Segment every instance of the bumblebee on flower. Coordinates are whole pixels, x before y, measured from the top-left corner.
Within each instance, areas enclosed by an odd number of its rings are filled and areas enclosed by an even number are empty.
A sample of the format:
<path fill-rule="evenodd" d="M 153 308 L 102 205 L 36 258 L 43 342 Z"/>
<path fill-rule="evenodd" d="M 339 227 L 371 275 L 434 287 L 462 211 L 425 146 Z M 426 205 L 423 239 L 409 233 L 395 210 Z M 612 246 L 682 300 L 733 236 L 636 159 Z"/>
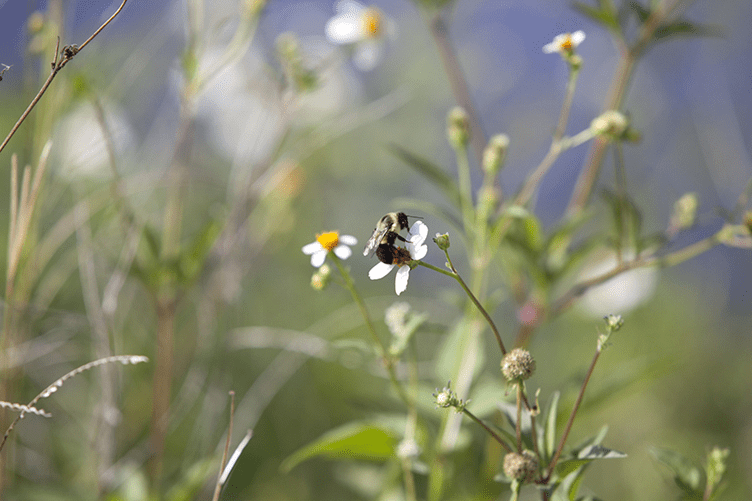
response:
<path fill-rule="evenodd" d="M 408 234 L 408 238 L 402 238 L 405 242 L 405 247 L 397 247 L 393 245 L 394 239 L 389 247 L 391 248 L 389 255 L 379 255 L 380 262 L 375 265 L 369 272 L 369 279 L 376 280 L 383 278 L 394 268 L 398 268 L 395 280 L 395 291 L 398 296 L 406 289 L 410 271 L 414 265 L 412 262 L 423 259 L 427 253 L 428 247 L 424 244 L 428 234 L 428 228 L 422 221 L 416 221 L 409 230 Z"/>

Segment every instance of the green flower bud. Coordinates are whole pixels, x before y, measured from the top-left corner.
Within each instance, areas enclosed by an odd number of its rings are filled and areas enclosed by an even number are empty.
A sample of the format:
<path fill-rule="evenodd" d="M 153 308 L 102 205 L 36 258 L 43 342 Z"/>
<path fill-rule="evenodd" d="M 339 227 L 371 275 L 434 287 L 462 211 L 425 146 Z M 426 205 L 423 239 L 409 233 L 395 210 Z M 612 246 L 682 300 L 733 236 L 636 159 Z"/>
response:
<path fill-rule="evenodd" d="M 447 129 L 448 139 L 453 148 L 458 149 L 464 149 L 469 142 L 470 136 L 470 132 L 469 117 L 463 108 L 456 106 L 448 113 L 447 120 Z"/>
<path fill-rule="evenodd" d="M 447 251 L 450 246 L 450 242 L 448 233 L 443 234 L 437 233 L 433 240 L 442 251 Z"/>
<path fill-rule="evenodd" d="M 482 166 L 485 172 L 490 175 L 495 175 L 500 169 L 503 164 L 510 141 L 509 137 L 505 134 L 499 134 L 492 137 L 489 141 L 483 153 Z"/>

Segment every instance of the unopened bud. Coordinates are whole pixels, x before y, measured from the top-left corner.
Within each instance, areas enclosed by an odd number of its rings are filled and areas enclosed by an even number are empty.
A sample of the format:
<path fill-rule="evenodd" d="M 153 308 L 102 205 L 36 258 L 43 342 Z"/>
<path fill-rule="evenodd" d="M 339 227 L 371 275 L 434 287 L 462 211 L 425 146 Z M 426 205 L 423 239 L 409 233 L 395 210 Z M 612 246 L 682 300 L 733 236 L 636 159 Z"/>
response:
<path fill-rule="evenodd" d="M 674 203 L 673 212 L 671 219 L 671 227 L 677 230 L 681 230 L 689 228 L 694 225 L 698 206 L 698 197 L 696 193 L 686 193 Z"/>
<path fill-rule="evenodd" d="M 449 141 L 453 148 L 458 149 L 464 149 L 468 144 L 470 137 L 470 132 L 469 117 L 463 108 L 456 106 L 448 113 L 447 120 L 447 132 Z"/>
<path fill-rule="evenodd" d="M 627 117 L 623 114 L 615 110 L 609 110 L 592 120 L 590 127 L 594 134 L 599 135 L 606 135 L 618 138 L 626 131 L 629 124 Z"/>
<path fill-rule="evenodd" d="M 323 290 L 328 284 L 330 280 L 331 276 L 331 267 L 325 263 L 312 275 L 311 280 L 311 287 L 315 290 Z"/>
<path fill-rule="evenodd" d="M 492 137 L 489 141 L 483 153 L 482 166 L 484 170 L 487 174 L 494 175 L 497 173 L 503 164 L 509 144 L 510 140 L 506 134 L 499 134 Z"/>
<path fill-rule="evenodd" d="M 437 233 L 433 240 L 442 251 L 447 251 L 450 246 L 450 242 L 448 233 L 443 234 Z"/>

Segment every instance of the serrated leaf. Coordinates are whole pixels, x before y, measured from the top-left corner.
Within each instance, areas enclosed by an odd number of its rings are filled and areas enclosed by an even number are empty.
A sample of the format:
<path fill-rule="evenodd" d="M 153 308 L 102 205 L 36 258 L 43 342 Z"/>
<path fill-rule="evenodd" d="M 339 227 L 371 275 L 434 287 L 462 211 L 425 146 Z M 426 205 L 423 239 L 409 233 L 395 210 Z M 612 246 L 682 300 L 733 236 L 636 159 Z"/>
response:
<path fill-rule="evenodd" d="M 593 444 L 580 451 L 578 455 L 578 459 L 588 459 L 592 460 L 597 459 L 602 459 L 623 458 L 628 456 L 626 454 L 612 449 L 607 448 L 597 444 Z"/>
<path fill-rule="evenodd" d="M 459 192 L 455 180 L 451 177 L 443 170 L 432 162 L 396 144 L 391 144 L 390 151 L 430 182 L 439 188 L 451 203 L 458 207 L 460 202 Z"/>
<path fill-rule="evenodd" d="M 675 482 L 687 495 L 694 496 L 702 496 L 701 484 L 702 486 L 704 476 L 702 470 L 681 454 L 677 452 L 667 449 L 652 447 L 649 452 L 654 458 L 668 467 L 673 472 Z"/>
<path fill-rule="evenodd" d="M 321 457 L 351 460 L 384 461 L 393 456 L 397 438 L 386 428 L 363 422 L 353 422 L 328 432 L 315 441 L 293 453 L 284 460 L 280 467 L 283 471 L 288 472 L 303 461 L 316 457 Z"/>

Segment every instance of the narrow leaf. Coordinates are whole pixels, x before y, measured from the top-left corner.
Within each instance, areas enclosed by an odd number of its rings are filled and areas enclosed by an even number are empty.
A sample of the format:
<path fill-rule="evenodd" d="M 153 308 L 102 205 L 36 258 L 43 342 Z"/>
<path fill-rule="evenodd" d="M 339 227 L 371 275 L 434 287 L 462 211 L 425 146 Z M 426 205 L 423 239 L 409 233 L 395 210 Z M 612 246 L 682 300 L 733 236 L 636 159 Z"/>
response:
<path fill-rule="evenodd" d="M 544 434 L 544 446 L 547 460 L 553 457 L 554 450 L 556 446 L 556 423 L 558 411 L 558 405 L 560 396 L 560 392 L 557 391 L 552 394 L 548 407 L 548 412 L 546 420 L 546 424 Z"/>
<path fill-rule="evenodd" d="M 319 456 L 341 459 L 354 460 L 383 461 L 393 456 L 397 439 L 389 430 L 370 424 L 359 422 L 354 422 L 330 431 L 326 433 L 318 439 L 295 452 L 283 461 L 280 468 L 287 473 L 298 464 L 308 459 Z"/>
<path fill-rule="evenodd" d="M 628 456 L 624 453 L 595 444 L 585 448 L 578 455 L 578 459 L 600 459 L 623 458 Z"/>
<path fill-rule="evenodd" d="M 668 467 L 673 472 L 675 481 L 679 487 L 689 495 L 703 495 L 700 489 L 703 479 L 703 472 L 689 460 L 685 457 L 677 452 L 668 449 L 656 448 L 651 448 L 650 453 L 654 458 Z"/>
<path fill-rule="evenodd" d="M 438 166 L 426 159 L 413 153 L 406 149 L 396 144 L 391 144 L 390 149 L 393 154 L 402 160 L 409 166 L 439 188 L 445 195 L 452 204 L 459 206 L 460 198 L 456 182 L 444 171 Z"/>

